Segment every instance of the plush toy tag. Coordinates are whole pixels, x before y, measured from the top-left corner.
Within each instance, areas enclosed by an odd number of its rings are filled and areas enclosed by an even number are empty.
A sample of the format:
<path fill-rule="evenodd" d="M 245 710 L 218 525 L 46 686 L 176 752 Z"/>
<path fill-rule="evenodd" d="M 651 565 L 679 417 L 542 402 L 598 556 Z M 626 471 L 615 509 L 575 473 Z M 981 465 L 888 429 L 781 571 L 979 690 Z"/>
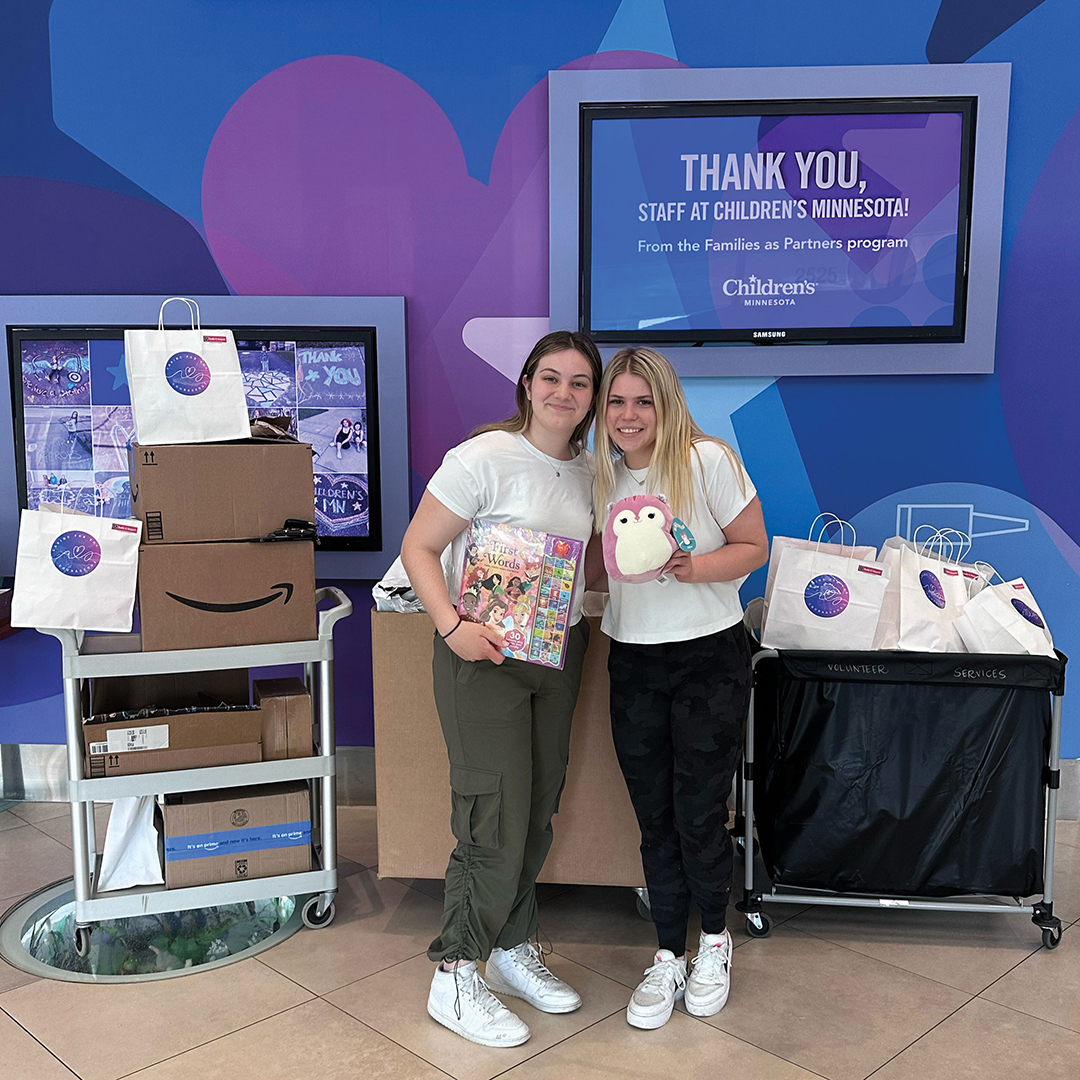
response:
<path fill-rule="evenodd" d="M 687 525 L 679 517 L 673 518 L 671 527 L 672 535 L 680 549 L 686 552 L 692 552 L 696 547 L 696 540 L 693 534 Z"/>

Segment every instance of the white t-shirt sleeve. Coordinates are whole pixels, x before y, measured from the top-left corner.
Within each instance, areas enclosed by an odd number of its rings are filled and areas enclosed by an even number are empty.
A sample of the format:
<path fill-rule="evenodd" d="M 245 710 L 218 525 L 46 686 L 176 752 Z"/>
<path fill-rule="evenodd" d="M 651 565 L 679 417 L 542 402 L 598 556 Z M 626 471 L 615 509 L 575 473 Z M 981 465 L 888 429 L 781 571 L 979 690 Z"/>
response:
<path fill-rule="evenodd" d="M 459 517 L 470 520 L 477 515 L 484 503 L 483 481 L 473 462 L 466 461 L 462 450 L 469 444 L 463 444 L 447 452 L 442 463 L 428 483 L 427 488 L 436 499 Z"/>
<path fill-rule="evenodd" d="M 755 486 L 739 460 L 716 443 L 709 442 L 695 444 L 701 461 L 703 484 L 710 510 L 721 528 L 726 528 L 750 503 L 757 494 Z"/>

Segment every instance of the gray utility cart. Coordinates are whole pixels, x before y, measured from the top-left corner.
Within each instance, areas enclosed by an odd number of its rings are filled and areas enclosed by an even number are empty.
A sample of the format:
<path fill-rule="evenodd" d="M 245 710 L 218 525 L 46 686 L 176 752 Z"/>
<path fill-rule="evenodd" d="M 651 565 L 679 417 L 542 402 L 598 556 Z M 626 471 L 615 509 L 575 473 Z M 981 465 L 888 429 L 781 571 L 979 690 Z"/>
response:
<path fill-rule="evenodd" d="M 334 600 L 334 606 L 319 612 L 317 640 L 175 651 L 142 652 L 138 634 L 92 634 L 63 629 L 39 629 L 61 641 L 72 836 L 77 950 L 81 956 L 89 953 L 93 922 L 237 903 L 285 895 L 311 895 L 302 908 L 303 922 L 310 927 L 326 926 L 333 917 L 337 884 L 336 787 L 334 704 L 334 625 L 352 612 L 352 601 L 338 588 L 322 588 L 316 593 L 316 602 Z M 312 757 L 93 779 L 84 776 L 83 690 L 86 680 L 283 665 L 304 664 L 305 681 L 312 696 L 316 750 Z M 176 889 L 154 886 L 98 893 L 95 887 L 96 858 L 94 804 L 119 798 L 264 784 L 307 779 L 312 789 L 313 871 Z"/>

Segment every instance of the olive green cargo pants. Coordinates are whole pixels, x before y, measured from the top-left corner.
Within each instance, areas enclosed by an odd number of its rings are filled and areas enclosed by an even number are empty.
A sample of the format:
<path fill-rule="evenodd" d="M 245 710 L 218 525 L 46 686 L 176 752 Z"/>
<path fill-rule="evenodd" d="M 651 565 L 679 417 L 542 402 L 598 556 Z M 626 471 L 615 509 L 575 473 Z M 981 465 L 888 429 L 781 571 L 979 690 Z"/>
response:
<path fill-rule="evenodd" d="M 435 699 L 449 756 L 452 797 L 452 830 L 458 842 L 446 870 L 443 930 L 428 949 L 429 959 L 486 960 L 493 947 L 510 948 L 528 940 L 537 928 L 536 880 L 552 843 L 551 819 L 558 807 L 568 758 L 571 725 L 590 628 L 583 618 L 568 633 L 566 663 L 561 671 L 508 658 L 501 664 L 462 661 L 436 634 L 433 665 Z"/>

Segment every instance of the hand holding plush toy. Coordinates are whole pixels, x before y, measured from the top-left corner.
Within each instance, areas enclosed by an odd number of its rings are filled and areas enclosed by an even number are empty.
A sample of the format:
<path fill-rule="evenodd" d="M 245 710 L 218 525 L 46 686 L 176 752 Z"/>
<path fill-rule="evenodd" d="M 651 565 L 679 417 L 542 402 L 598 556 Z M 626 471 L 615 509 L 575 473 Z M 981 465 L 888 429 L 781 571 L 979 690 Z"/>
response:
<path fill-rule="evenodd" d="M 660 578 L 662 570 L 676 550 L 693 550 L 694 540 L 685 524 L 674 517 L 663 495 L 636 495 L 618 501 L 613 506 L 604 529 L 603 540 L 604 561 L 608 576 L 614 580 L 631 583 L 642 583 Z M 678 542 L 672 532 L 679 535 Z"/>

